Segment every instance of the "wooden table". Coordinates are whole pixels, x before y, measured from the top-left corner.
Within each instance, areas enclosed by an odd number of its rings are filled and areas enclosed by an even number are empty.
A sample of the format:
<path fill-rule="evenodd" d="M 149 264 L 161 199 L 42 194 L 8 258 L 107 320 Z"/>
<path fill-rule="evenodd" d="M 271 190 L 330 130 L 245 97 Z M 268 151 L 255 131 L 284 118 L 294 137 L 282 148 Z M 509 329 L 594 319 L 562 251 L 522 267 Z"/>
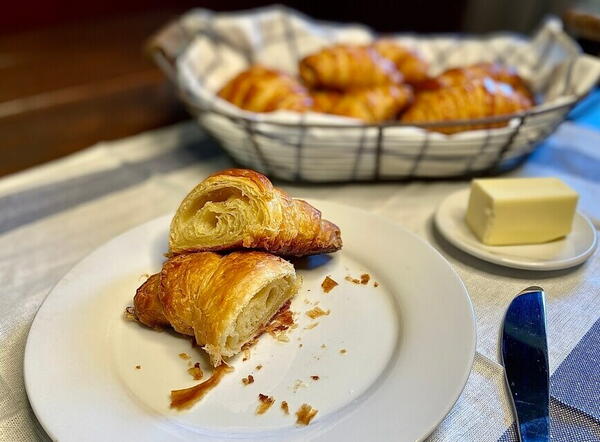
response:
<path fill-rule="evenodd" d="M 114 139 L 172 123 L 187 118 L 186 112 L 176 99 L 173 88 L 158 69 L 143 54 L 143 45 L 148 36 L 180 11 L 164 11 L 141 13 L 96 21 L 0 36 L 0 176 L 65 155 L 102 140 Z"/>

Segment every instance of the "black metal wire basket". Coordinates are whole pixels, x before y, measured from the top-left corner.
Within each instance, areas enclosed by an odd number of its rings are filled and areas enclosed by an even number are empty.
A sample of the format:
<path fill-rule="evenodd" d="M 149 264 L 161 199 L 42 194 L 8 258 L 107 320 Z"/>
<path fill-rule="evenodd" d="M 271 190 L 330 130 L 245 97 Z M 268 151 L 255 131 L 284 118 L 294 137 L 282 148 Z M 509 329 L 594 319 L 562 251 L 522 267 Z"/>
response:
<path fill-rule="evenodd" d="M 167 25 L 152 38 L 148 47 L 151 56 L 177 87 L 181 99 L 206 131 L 219 141 L 226 152 L 239 164 L 262 172 L 272 177 L 295 182 L 353 182 L 443 178 L 462 178 L 501 173 L 515 166 L 534 150 L 536 146 L 553 132 L 584 94 L 572 93 L 555 104 L 535 107 L 525 112 L 479 119 L 407 124 L 395 121 L 375 124 L 361 124 L 354 122 L 316 123 L 306 120 L 300 115 L 294 122 L 272 121 L 260 114 L 240 113 L 224 110 L 200 98 L 181 81 L 178 60 L 202 30 L 198 29 L 190 30 L 180 19 Z M 448 136 L 429 130 L 437 127 L 454 128 L 469 126 L 488 127 L 492 124 L 497 127 L 464 132 L 458 135 Z M 565 91 L 572 91 L 573 60 L 568 64 L 563 87 Z"/>

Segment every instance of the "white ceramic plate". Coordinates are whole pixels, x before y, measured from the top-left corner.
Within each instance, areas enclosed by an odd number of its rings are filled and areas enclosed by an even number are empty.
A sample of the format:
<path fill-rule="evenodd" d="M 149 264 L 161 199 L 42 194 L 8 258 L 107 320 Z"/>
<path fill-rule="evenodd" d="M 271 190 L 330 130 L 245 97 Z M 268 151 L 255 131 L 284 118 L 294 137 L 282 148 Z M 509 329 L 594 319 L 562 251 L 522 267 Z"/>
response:
<path fill-rule="evenodd" d="M 532 270 L 557 270 L 572 267 L 582 263 L 594 252 L 597 244 L 596 232 L 590 220 L 581 213 L 576 212 L 571 233 L 562 239 L 543 244 L 508 246 L 487 246 L 480 242 L 472 232 L 465 222 L 465 216 L 468 204 L 469 188 L 454 193 L 448 196 L 439 207 L 435 215 L 435 223 L 438 230 L 450 243 L 467 253 L 489 262 L 512 268 Z"/>
<path fill-rule="evenodd" d="M 417 440 L 425 437 L 441 422 L 461 393 L 471 369 L 476 340 L 473 309 L 463 283 L 442 256 L 422 240 L 389 221 L 363 211 L 326 202 L 316 202 L 326 217 L 341 225 L 345 249 L 329 257 L 314 257 L 304 263 L 313 269 L 299 270 L 305 282 L 292 304 L 299 326 L 288 333 L 290 342 L 280 342 L 267 335 L 261 338 L 246 362 L 239 356 L 231 363 L 236 370 L 224 378 L 220 385 L 189 411 L 179 412 L 169 409 L 169 390 L 195 385 L 178 353 L 186 352 L 209 373 L 206 357 L 186 340 L 167 332 L 158 333 L 123 319 L 122 314 L 146 274 L 159 271 L 165 250 L 170 216 L 162 217 L 133 229 L 102 246 L 72 269 L 50 294 L 36 316 L 28 338 L 24 363 L 26 388 L 35 413 L 51 438 L 63 441 L 118 440 L 166 441 L 171 440 L 222 440 L 234 437 L 249 440 Z M 320 411 L 309 427 L 296 427 L 294 412 L 305 402 Z M 265 415 L 255 416 L 258 393 L 274 396 L 276 403 Z M 314 321 L 304 313 L 316 304 L 331 313 Z M 340 284 L 326 295 L 319 286 L 327 274 Z M 367 286 L 346 281 L 345 276 L 358 277 L 367 272 L 372 278 Z M 282 400 L 289 402 L 291 414 L 286 416 L 279 407 Z M 245 387 L 240 380 L 252 373 L 255 383 Z M 307 325 L 319 321 L 318 327 L 307 329 Z"/>

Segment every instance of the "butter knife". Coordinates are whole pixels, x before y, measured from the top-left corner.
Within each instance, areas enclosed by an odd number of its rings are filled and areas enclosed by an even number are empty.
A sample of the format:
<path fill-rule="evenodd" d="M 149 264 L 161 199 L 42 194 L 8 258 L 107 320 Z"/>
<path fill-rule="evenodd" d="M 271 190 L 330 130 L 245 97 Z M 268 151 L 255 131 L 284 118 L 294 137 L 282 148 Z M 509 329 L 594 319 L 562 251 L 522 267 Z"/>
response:
<path fill-rule="evenodd" d="M 519 437 L 522 442 L 542 442 L 549 441 L 549 376 L 548 353 L 546 333 L 545 302 L 544 291 L 539 287 L 533 286 L 524 290 L 515 297 L 509 306 L 503 323 L 501 350 L 507 385 L 510 393 L 517 422 Z"/>

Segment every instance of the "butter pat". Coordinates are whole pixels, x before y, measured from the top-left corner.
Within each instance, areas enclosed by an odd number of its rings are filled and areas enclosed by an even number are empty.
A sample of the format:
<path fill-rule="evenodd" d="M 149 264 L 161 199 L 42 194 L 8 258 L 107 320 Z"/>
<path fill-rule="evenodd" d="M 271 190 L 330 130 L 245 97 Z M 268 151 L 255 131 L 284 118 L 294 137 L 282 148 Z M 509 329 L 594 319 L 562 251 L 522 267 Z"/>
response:
<path fill-rule="evenodd" d="M 468 225 L 482 243 L 489 245 L 510 245 L 543 243 L 563 237 L 570 233 L 579 195 L 558 178 L 495 178 L 493 179 L 477 179 L 472 181 L 466 219 Z"/>

